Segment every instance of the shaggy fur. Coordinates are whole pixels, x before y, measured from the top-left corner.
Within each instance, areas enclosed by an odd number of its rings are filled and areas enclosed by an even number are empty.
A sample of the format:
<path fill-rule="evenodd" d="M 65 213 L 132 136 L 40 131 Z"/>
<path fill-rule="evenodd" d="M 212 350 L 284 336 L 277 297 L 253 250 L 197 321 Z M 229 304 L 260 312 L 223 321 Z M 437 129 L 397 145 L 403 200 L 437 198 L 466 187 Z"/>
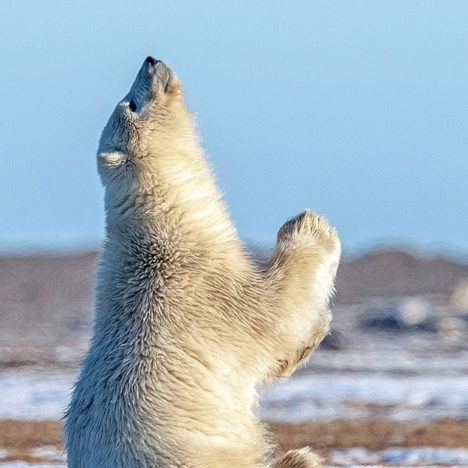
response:
<path fill-rule="evenodd" d="M 331 316 L 327 308 L 340 256 L 340 244 L 336 233 L 325 220 L 307 211 L 286 223 L 278 233 L 277 245 L 268 264 L 260 267 L 249 258 L 228 215 L 219 190 L 198 141 L 193 120 L 184 104 L 180 81 L 166 65 L 149 57 L 141 68 L 129 93 L 117 106 L 103 131 L 98 152 L 98 169 L 105 188 L 106 240 L 101 256 L 97 282 L 95 322 L 92 341 L 66 415 L 65 432 L 69 468 L 100 468 L 173 467 L 196 468 L 297 468 L 319 466 L 319 459 L 305 448 L 277 457 L 264 428 L 254 415 L 259 384 L 278 376 L 288 376 L 312 351 L 327 333 Z"/>

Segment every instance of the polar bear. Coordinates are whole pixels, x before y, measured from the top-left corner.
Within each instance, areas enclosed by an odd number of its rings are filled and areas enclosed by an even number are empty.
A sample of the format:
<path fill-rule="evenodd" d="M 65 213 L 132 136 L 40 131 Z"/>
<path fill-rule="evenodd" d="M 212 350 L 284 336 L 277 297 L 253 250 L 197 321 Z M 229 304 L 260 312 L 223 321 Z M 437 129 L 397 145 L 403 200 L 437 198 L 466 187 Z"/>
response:
<path fill-rule="evenodd" d="M 238 236 L 199 143 L 192 116 L 185 107 L 181 83 L 173 71 L 161 61 L 147 57 L 127 95 L 118 104 L 103 131 L 98 150 L 98 168 L 105 190 L 106 236 L 98 271 L 93 337 L 66 415 L 65 436 L 69 467 L 95 468 L 174 467 L 195 468 L 292 468 L 320 466 L 320 458 L 305 448 L 280 455 L 255 414 L 258 387 L 267 380 L 287 376 L 307 357 L 327 333 L 331 316 L 328 307 L 340 255 L 340 244 L 336 231 L 323 219 L 307 211 L 290 220 L 280 229 L 271 259 L 261 266 L 250 258 Z"/>

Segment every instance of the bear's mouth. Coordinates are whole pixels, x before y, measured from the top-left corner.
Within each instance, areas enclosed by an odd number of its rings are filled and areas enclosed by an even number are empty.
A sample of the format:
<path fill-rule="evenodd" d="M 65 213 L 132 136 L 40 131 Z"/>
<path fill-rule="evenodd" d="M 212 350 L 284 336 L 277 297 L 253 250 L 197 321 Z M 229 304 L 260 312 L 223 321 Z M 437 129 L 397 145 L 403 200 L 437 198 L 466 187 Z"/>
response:
<path fill-rule="evenodd" d="M 170 87 L 173 78 L 173 74 L 170 68 L 163 62 L 151 56 L 148 56 L 141 67 L 133 83 L 129 92 L 125 97 L 123 102 L 127 102 L 132 112 L 140 113 L 150 103 L 155 100 L 158 93 L 163 92 L 167 92 Z"/>

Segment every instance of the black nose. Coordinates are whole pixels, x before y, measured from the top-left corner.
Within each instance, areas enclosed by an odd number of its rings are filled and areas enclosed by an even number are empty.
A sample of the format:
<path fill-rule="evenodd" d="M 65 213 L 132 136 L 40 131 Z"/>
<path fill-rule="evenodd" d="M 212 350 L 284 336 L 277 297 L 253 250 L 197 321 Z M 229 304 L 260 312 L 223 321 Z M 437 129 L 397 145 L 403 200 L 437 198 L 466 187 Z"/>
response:
<path fill-rule="evenodd" d="M 154 57 L 148 56 L 145 61 L 150 64 L 153 65 L 155 65 L 157 62 L 158 61 L 153 58 Z"/>

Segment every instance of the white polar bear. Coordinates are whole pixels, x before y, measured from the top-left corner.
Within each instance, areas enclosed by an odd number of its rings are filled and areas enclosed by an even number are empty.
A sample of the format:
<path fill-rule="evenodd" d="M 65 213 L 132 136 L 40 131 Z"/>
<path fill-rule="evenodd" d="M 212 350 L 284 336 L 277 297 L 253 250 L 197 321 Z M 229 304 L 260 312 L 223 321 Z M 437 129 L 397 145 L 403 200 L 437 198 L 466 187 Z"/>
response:
<path fill-rule="evenodd" d="M 320 342 L 328 331 L 330 317 L 328 305 L 340 256 L 340 245 L 336 232 L 323 219 L 307 211 L 286 223 L 279 231 L 276 247 L 268 264 L 260 266 L 251 261 L 233 225 L 198 140 L 191 114 L 185 108 L 180 80 L 163 62 L 147 57 L 129 93 L 118 104 L 102 133 L 98 153 L 98 168 L 105 188 L 106 236 L 98 274 L 93 337 L 66 415 L 65 434 L 69 467 L 118 468 L 154 467 L 215 468 L 258 467 L 295 468 L 320 466 L 319 458 L 306 448 L 279 455 L 254 413 L 258 386 L 276 376 L 287 376 Z"/>

